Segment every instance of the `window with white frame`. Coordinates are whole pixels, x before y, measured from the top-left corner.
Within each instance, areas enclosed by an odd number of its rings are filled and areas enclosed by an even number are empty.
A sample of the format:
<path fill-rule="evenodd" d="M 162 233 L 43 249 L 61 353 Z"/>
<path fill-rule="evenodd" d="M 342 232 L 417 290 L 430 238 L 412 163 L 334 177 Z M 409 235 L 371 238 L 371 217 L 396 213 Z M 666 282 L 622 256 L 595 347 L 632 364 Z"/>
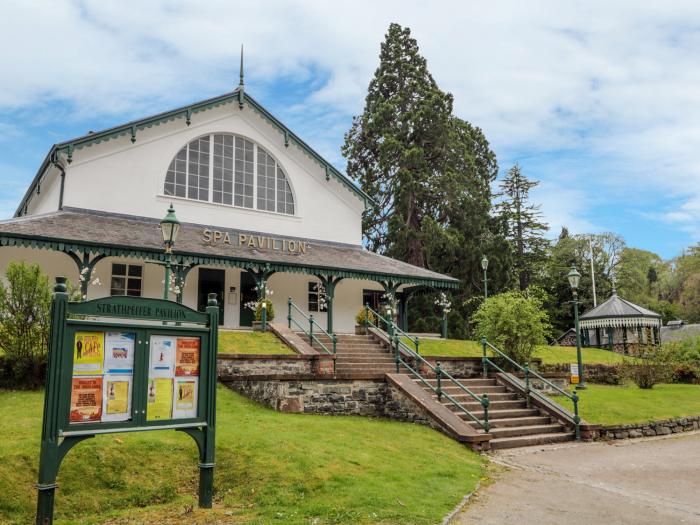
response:
<path fill-rule="evenodd" d="M 110 295 L 115 295 L 142 296 L 143 271 L 143 267 L 139 265 L 120 263 L 113 263 L 110 288 Z"/>
<path fill-rule="evenodd" d="M 164 189 L 165 195 L 293 215 L 295 211 L 293 194 L 287 176 L 274 158 L 263 148 L 245 138 L 229 134 L 211 134 L 194 140 L 182 148 L 171 162 L 166 174 Z"/>
<path fill-rule="evenodd" d="M 327 310 L 326 303 L 326 291 L 321 283 L 312 281 L 308 283 L 308 312 L 324 312 Z"/>

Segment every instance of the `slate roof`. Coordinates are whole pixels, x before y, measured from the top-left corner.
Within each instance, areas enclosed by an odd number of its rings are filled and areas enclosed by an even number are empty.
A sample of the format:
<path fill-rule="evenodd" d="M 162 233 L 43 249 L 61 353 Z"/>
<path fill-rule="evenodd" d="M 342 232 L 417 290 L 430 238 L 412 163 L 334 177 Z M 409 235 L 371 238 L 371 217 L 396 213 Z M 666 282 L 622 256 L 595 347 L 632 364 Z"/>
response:
<path fill-rule="evenodd" d="M 201 264 L 226 264 L 245 268 L 250 266 L 263 267 L 269 265 L 272 270 L 308 273 L 328 273 L 344 277 L 377 280 L 388 280 L 439 287 L 455 287 L 460 283 L 457 279 L 365 250 L 362 246 L 306 239 L 308 246 L 306 253 L 291 253 L 279 250 L 265 250 L 237 245 L 238 234 L 270 236 L 279 239 L 301 239 L 260 232 L 252 232 L 183 222 L 173 252 L 179 262 Z M 162 237 L 157 219 L 74 208 L 44 214 L 23 216 L 0 222 L 0 246 L 17 245 L 66 251 L 70 245 L 96 253 L 146 258 L 155 256 L 162 258 L 163 248 Z M 205 242 L 201 237 L 205 228 L 228 232 L 233 242 L 229 244 Z"/>
<path fill-rule="evenodd" d="M 630 317 L 657 318 L 661 319 L 661 315 L 657 313 L 637 305 L 619 297 L 614 290 L 613 295 L 608 299 L 596 307 L 584 313 L 580 318 L 582 321 L 592 319 Z"/>

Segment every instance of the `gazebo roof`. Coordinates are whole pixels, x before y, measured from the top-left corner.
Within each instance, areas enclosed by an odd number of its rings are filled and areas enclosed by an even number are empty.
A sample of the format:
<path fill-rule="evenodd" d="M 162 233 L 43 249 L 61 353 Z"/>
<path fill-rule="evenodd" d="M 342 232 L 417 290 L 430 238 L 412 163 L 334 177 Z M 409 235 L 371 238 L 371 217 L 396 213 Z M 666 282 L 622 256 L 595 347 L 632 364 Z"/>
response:
<path fill-rule="evenodd" d="M 650 310 L 637 305 L 618 296 L 614 289 L 612 296 L 604 302 L 583 314 L 580 319 L 580 328 L 631 327 L 640 326 L 661 327 L 661 315 Z"/>

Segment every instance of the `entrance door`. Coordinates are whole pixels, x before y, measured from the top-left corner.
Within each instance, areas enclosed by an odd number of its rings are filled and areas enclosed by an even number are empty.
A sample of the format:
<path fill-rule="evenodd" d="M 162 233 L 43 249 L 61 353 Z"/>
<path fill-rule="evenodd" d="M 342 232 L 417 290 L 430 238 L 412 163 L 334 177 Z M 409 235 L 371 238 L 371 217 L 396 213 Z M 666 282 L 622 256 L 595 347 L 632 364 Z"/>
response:
<path fill-rule="evenodd" d="M 219 320 L 221 326 L 224 322 L 224 301 L 225 279 L 225 270 L 215 269 L 199 268 L 198 291 L 198 311 L 205 311 L 206 309 L 209 293 L 216 293 L 218 303 L 220 311 Z"/>
<path fill-rule="evenodd" d="M 252 301 L 257 301 L 258 295 L 256 289 L 256 283 L 254 277 L 249 272 L 245 271 L 241 273 L 240 296 L 240 326 L 252 326 L 254 318 L 254 312 L 245 305 Z"/>

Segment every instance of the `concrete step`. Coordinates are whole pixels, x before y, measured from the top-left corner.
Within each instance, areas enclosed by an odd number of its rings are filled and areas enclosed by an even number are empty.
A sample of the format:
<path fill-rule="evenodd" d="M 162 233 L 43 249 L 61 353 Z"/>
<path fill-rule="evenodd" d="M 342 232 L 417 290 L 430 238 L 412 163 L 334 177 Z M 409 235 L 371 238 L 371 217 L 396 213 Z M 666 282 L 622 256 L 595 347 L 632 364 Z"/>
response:
<path fill-rule="evenodd" d="M 499 419 L 510 419 L 515 418 L 536 416 L 540 414 L 537 409 L 532 409 L 522 408 L 520 409 L 490 410 L 489 411 L 489 421 Z"/>
<path fill-rule="evenodd" d="M 490 401 L 489 407 L 489 411 L 515 409 L 522 409 L 526 408 L 526 401 L 517 399 L 516 400 L 496 401 Z M 482 410 L 482 406 L 481 403 L 474 401 L 464 403 L 460 402 L 463 405 L 470 411 L 478 410 Z M 453 407 L 456 411 L 458 409 L 450 401 L 443 398 L 443 404 Z"/>
<path fill-rule="evenodd" d="M 512 400 L 520 399 L 518 395 L 514 393 L 508 392 L 497 392 L 493 393 L 488 393 L 489 402 Z M 470 395 L 462 392 L 457 394 L 449 392 L 450 396 L 460 403 L 466 403 L 474 399 Z"/>
<path fill-rule="evenodd" d="M 394 364 L 386 363 L 387 364 L 377 363 L 354 363 L 350 364 L 346 363 L 336 363 L 336 370 L 342 370 L 356 372 L 360 373 L 365 372 L 369 372 L 373 373 L 381 371 L 381 372 L 396 373 L 396 368 Z"/>
<path fill-rule="evenodd" d="M 496 419 L 492 419 L 489 416 L 489 424 L 491 428 L 512 427 L 518 427 L 537 425 L 545 425 L 551 423 L 551 419 L 547 416 L 536 415 L 538 416 L 517 417 Z M 471 421 L 469 423 L 476 428 L 481 426 L 475 422 Z"/>
<path fill-rule="evenodd" d="M 568 432 L 557 432 L 553 433 L 536 434 L 513 437 L 508 437 L 491 439 L 490 446 L 492 450 L 521 447 L 563 442 L 574 440 L 574 433 Z"/>
<path fill-rule="evenodd" d="M 336 354 L 337 361 L 348 362 L 348 363 L 357 362 L 395 362 L 394 358 L 390 356 L 383 355 L 369 354 L 361 354 L 349 356 L 340 354 Z"/>
<path fill-rule="evenodd" d="M 460 383 L 468 387 L 471 391 L 472 387 L 483 386 L 498 386 L 495 379 L 467 378 L 456 378 Z M 443 378 L 441 382 L 443 387 L 450 386 L 455 386 L 451 380 Z M 437 385 L 437 378 L 427 378 L 427 381 L 433 385 Z M 415 379 L 417 381 L 421 380 Z"/>
<path fill-rule="evenodd" d="M 531 425 L 508 427 L 498 427 L 490 429 L 490 433 L 496 438 L 515 437 L 528 435 L 547 434 L 563 432 L 566 429 L 561 425 L 557 423 L 549 423 L 551 424 L 537 425 Z"/>
<path fill-rule="evenodd" d="M 489 396 L 493 393 L 504 393 L 508 390 L 504 387 L 499 385 L 489 386 L 482 386 L 478 385 L 474 386 L 470 386 L 464 385 L 471 391 L 476 394 L 480 396 L 484 393 L 488 394 Z M 457 386 L 450 386 L 443 384 L 442 386 L 442 390 L 449 393 L 450 395 L 457 394 L 462 394 L 469 395 Z"/>

